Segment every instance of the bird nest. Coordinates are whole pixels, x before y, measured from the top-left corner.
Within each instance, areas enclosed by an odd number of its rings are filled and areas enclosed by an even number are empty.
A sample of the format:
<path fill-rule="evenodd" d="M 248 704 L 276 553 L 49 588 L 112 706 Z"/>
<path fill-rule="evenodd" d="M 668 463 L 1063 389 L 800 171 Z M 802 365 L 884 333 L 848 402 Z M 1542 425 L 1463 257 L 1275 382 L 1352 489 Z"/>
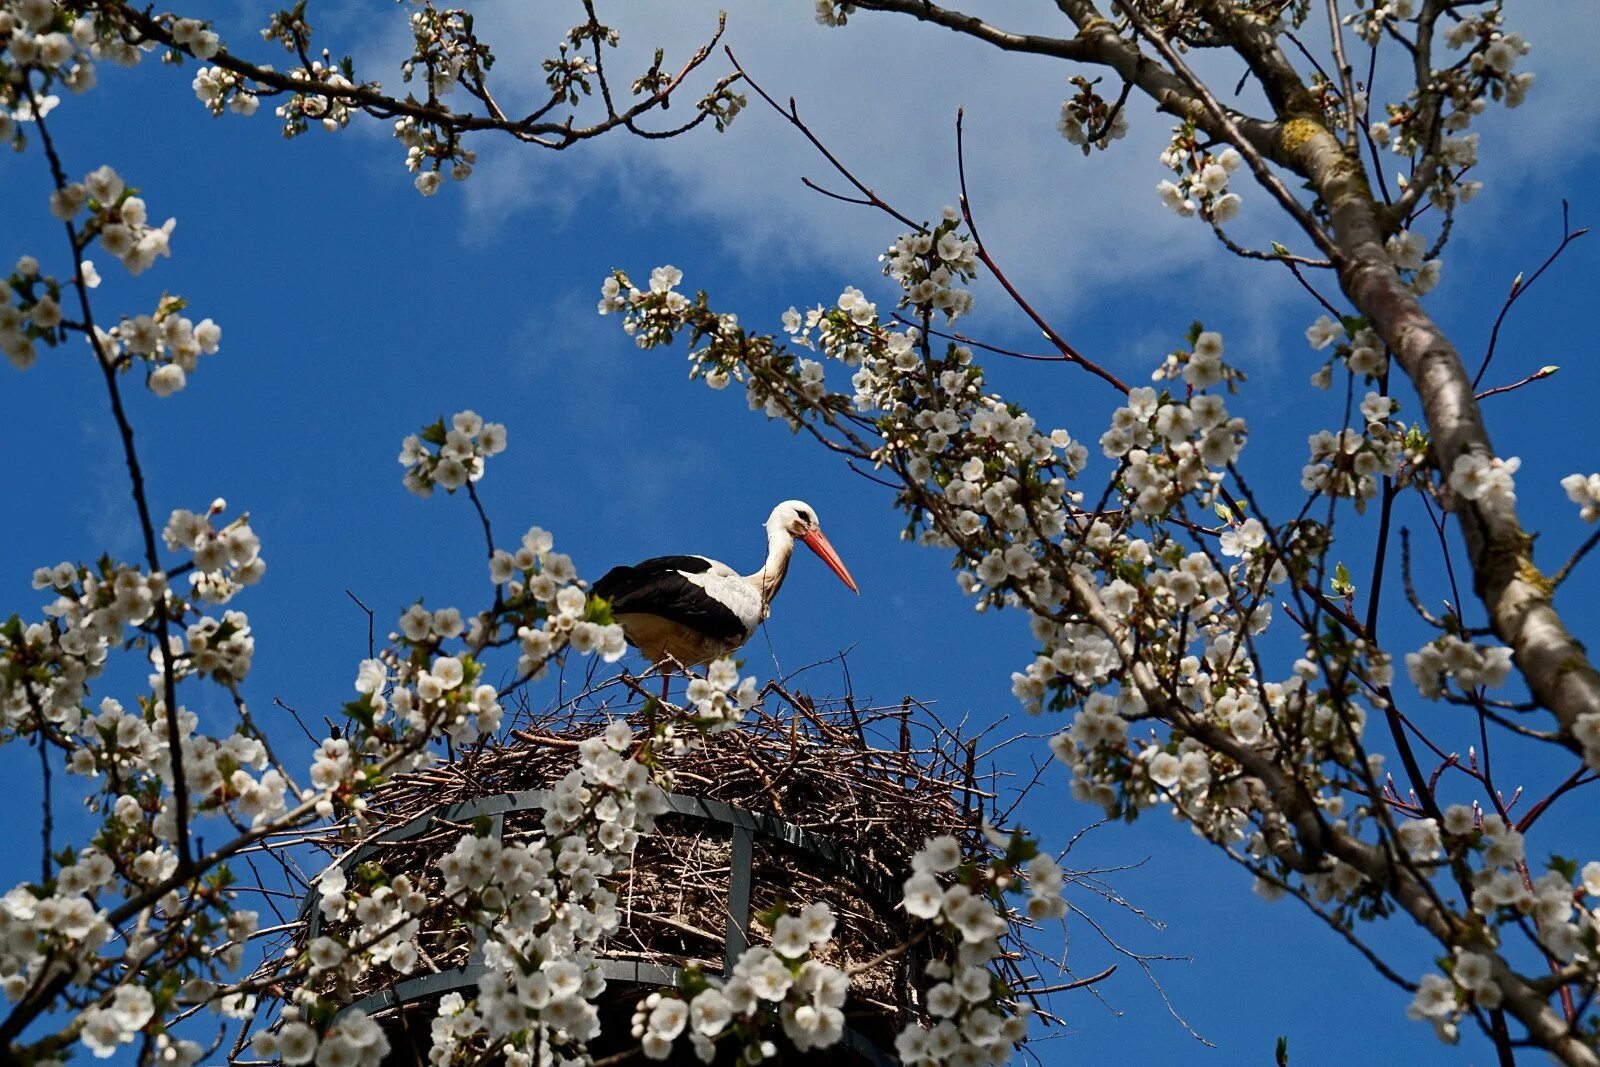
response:
<path fill-rule="evenodd" d="M 616 877 L 623 926 L 601 949 L 616 1004 L 631 1003 L 643 988 L 670 983 L 687 966 L 721 974 L 746 945 L 771 939 L 761 914 L 779 905 L 828 904 L 838 920 L 826 961 L 852 972 L 847 1018 L 853 1033 L 880 1050 L 919 1007 L 918 962 L 898 893 L 913 854 L 933 835 L 951 834 L 976 851 L 987 847 L 981 828 L 994 800 L 994 777 L 976 773 L 976 740 L 942 725 L 917 701 L 861 708 L 851 696 L 816 701 L 773 682 L 761 704 L 736 728 L 709 737 L 691 751 L 661 756 L 672 809 L 639 844 L 630 867 Z M 349 870 L 374 861 L 390 873 L 429 878 L 463 832 L 495 832 L 508 843 L 542 836 L 543 793 L 573 768 L 578 744 L 621 716 L 641 727 L 648 708 L 637 682 L 626 677 L 590 689 L 578 700 L 539 713 L 522 707 L 506 735 L 419 773 L 397 779 L 372 796 L 360 847 L 348 838 L 324 842 Z M 376 971 L 365 985 L 338 994 L 377 1015 L 403 1013 L 407 1029 L 424 1036 L 432 1001 L 451 988 L 470 995 L 476 954 L 453 929 L 423 930 L 422 965 L 408 977 Z M 1016 990 L 1037 983 L 1021 950 L 1005 962 Z M 317 933 L 314 915 L 301 938 Z"/>

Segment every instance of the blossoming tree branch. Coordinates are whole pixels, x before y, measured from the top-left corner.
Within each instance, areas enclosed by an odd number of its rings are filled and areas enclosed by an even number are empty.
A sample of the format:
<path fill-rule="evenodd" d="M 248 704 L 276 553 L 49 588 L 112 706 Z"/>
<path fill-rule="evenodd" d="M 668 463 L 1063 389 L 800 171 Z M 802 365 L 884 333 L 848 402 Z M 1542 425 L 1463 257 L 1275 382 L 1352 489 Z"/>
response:
<path fill-rule="evenodd" d="M 1137 92 L 1175 119 L 1157 194 L 1169 209 L 1207 225 L 1230 252 L 1291 275 L 1307 292 L 1310 347 L 1327 354 L 1311 385 L 1344 392 L 1342 422 L 1310 431 L 1300 505 L 1270 513 L 1246 463 L 1248 392 L 1219 335 L 1197 323 L 1172 351 L 1152 357 L 1154 385 L 1131 388 L 1060 335 L 986 248 L 963 176 L 958 205 L 929 220 L 887 203 L 788 105 L 748 82 L 824 154 L 841 184 L 827 195 L 890 215 L 905 230 L 880 258 L 902 296 L 883 310 L 852 286 L 832 302 L 783 313 L 781 333 L 761 334 L 680 291 L 681 271 L 660 267 L 636 284 L 624 270 L 605 280 L 600 303 L 644 349 L 686 342 L 693 374 L 715 389 L 743 381 L 751 405 L 893 486 L 909 539 L 954 552 L 959 585 L 983 607 L 1027 613 L 1040 651 L 1013 679 L 1026 708 L 1075 715 L 1053 743 L 1080 797 L 1119 815 L 1167 804 L 1255 878 L 1264 896 L 1294 895 L 1413 998 L 1408 1012 L 1453 1042 L 1463 1021 L 1481 1028 L 1505 1064 L 1529 1044 L 1568 1064 L 1595 1064 L 1599 862 L 1566 859 L 1588 842 L 1550 840 L 1531 861 L 1527 835 L 1600 768 L 1600 678 L 1556 603 L 1558 588 L 1596 541 L 1587 538 L 1557 570 L 1541 571 L 1515 505 L 1518 460 L 1493 450 L 1481 401 L 1549 374 L 1478 392 L 1494 350 L 1474 369 L 1424 306 L 1457 215 L 1478 193 L 1476 116 L 1492 105 L 1519 106 L 1534 80 L 1521 66 L 1529 47 L 1488 3 L 1060 0 L 1061 36 L 1027 34 L 924 0 L 821 1 L 817 18 L 838 27 L 876 13 L 913 17 L 993 46 L 1099 72 L 1061 105 L 1060 132 L 1086 152 L 1108 148 L 1126 131 L 1126 102 Z M 1055 358 L 1110 396 L 1109 429 L 1043 430 L 1019 399 L 992 392 L 974 355 L 1026 356 L 953 330 L 973 309 L 970 281 L 987 272 L 1055 349 Z M 1426 522 L 1477 600 L 1425 603 L 1416 591 L 1405 523 Z M 1526 807 L 1490 770 L 1493 739 L 1512 735 L 1543 745 L 1548 776 Z M 1223 105 L 1190 60 L 1216 50 L 1242 59 L 1266 110 L 1256 115 Z M 1437 944 L 1436 968 L 1420 975 L 1364 930 L 1373 918 L 1404 913 Z M 1463 738 L 1430 736 L 1407 706 L 1440 700 L 1461 706 Z M 1263 249 L 1242 245 L 1229 230 L 1252 195 L 1281 237 Z M 1437 634 L 1420 649 L 1387 646 L 1395 612 L 1418 614 Z M 1571 474 L 1561 482 L 1587 522 L 1596 520 L 1596 475 Z M 1377 548 L 1357 577 L 1339 554 L 1350 533 Z M 1408 76 L 1390 89 L 1371 84 L 1379 62 Z M 1088 485 L 1092 449 L 1112 465 L 1104 483 Z M 1394 662 L 1403 659 L 1414 693 L 1394 686 Z M 1419 409 L 1404 418 L 1407 384 Z"/>

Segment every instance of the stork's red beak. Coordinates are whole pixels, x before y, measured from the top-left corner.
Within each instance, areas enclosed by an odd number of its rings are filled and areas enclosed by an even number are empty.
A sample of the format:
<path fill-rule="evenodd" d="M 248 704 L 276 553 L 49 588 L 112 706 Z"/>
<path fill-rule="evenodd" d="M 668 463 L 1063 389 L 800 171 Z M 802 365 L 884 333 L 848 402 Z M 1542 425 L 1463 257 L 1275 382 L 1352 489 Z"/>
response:
<path fill-rule="evenodd" d="M 814 529 L 802 537 L 805 544 L 820 557 L 827 566 L 854 592 L 859 593 L 857 585 L 835 550 L 820 529 Z"/>

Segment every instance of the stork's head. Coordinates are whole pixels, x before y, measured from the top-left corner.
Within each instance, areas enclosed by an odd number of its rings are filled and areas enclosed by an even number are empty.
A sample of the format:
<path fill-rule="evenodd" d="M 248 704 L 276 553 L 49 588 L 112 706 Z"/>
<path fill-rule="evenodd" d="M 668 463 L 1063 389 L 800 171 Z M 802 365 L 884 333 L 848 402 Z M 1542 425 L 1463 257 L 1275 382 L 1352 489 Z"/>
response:
<path fill-rule="evenodd" d="M 810 505 L 798 500 L 787 500 L 776 506 L 765 524 L 769 530 L 781 530 L 795 539 L 804 543 L 854 592 L 859 592 L 857 585 L 838 555 L 822 532 L 816 511 Z"/>

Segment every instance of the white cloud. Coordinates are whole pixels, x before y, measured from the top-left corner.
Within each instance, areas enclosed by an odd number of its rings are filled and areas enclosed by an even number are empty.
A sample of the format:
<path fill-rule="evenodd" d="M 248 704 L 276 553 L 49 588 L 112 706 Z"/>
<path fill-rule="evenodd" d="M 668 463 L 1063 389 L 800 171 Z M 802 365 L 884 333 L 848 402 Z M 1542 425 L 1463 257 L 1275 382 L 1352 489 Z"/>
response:
<path fill-rule="evenodd" d="M 821 138 L 887 199 L 912 217 L 932 217 L 958 191 L 954 128 L 957 107 L 965 106 L 969 184 L 984 236 L 1006 265 L 1058 304 L 1130 279 L 1164 271 L 1212 254 L 1211 238 L 1200 229 L 1161 212 L 1152 188 L 1162 175 L 1155 158 L 1172 121 L 1135 102 L 1135 131 L 1112 151 L 1085 158 L 1054 130 L 1059 103 L 1068 92 L 1068 68 L 1056 61 L 1005 53 L 904 18 L 859 16 L 844 30 L 817 26 L 810 3 L 747 5 L 731 13 L 726 40 L 749 71 L 780 100 L 792 95 Z M 519 212 L 573 212 L 591 190 L 608 198 L 613 209 L 644 219 L 668 210 L 709 221 L 744 264 L 845 263 L 864 279 L 875 273 L 874 255 L 897 231 L 892 219 L 826 199 L 800 185 L 802 174 L 834 189 L 846 185 L 802 136 L 751 94 L 751 106 L 723 136 L 707 130 L 664 143 L 614 134 L 559 155 L 492 138 L 479 139 L 480 168 L 465 190 L 473 230 L 494 229 Z M 495 2 L 475 6 L 480 35 L 495 44 L 502 61 L 494 68 L 504 106 L 536 100 L 543 80 L 531 58 L 549 53 L 573 14 L 558 6 Z M 684 2 L 630 6 L 610 16 L 623 32 L 623 47 L 607 56 L 622 83 L 643 67 L 647 46 L 665 46 L 670 67 L 682 62 L 716 24 L 716 3 Z M 403 39 L 382 41 L 378 66 L 392 70 Z M 727 67 L 719 54 L 703 68 L 714 75 Z M 670 117 L 679 121 L 693 97 L 687 94 Z"/>

